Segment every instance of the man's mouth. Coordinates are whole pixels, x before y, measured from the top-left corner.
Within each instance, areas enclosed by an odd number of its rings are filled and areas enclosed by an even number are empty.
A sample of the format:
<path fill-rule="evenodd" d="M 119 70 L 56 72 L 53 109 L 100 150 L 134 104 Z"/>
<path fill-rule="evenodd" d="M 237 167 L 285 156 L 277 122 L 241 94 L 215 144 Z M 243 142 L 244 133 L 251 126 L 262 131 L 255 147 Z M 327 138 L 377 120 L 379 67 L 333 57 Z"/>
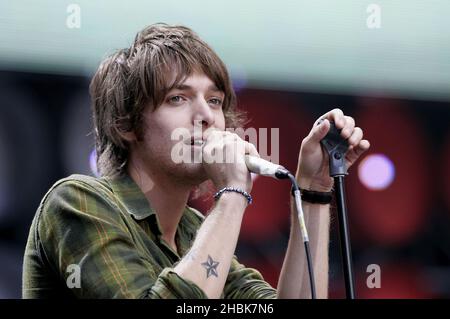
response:
<path fill-rule="evenodd" d="M 196 139 L 192 137 L 190 143 L 191 146 L 202 146 L 204 143 L 203 139 Z"/>

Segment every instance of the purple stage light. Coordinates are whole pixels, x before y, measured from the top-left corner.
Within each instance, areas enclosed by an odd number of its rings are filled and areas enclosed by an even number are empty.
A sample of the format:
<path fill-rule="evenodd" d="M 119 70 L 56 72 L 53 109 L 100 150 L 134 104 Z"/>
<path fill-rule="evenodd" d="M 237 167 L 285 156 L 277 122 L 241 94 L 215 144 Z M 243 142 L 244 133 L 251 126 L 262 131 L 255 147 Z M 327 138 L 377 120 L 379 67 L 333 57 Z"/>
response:
<path fill-rule="evenodd" d="M 97 168 L 97 155 L 95 149 L 90 153 L 89 160 L 89 164 L 91 172 L 95 175 L 93 176 L 99 177 L 100 175 Z"/>
<path fill-rule="evenodd" d="M 361 182 L 366 187 L 371 190 L 383 190 L 389 187 L 393 181 L 395 177 L 395 167 L 393 163 L 386 155 L 380 154 L 371 154 L 362 160 L 358 168 L 358 175 Z"/>

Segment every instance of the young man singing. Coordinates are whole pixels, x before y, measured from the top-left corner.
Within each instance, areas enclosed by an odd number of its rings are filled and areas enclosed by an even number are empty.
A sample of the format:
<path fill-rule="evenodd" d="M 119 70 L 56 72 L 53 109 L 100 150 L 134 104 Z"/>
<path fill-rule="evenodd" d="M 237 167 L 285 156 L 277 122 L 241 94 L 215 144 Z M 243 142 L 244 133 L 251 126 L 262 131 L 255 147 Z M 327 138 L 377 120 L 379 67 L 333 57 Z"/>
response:
<path fill-rule="evenodd" d="M 260 273 L 239 263 L 234 254 L 243 217 L 251 195 L 252 179 L 243 159 L 245 154 L 259 156 L 254 146 L 225 129 L 242 125 L 228 73 L 223 63 L 210 47 L 188 28 L 156 23 L 138 33 L 131 47 L 117 52 L 102 62 L 91 83 L 90 90 L 92 100 L 96 145 L 100 178 L 76 175 L 58 181 L 43 198 L 32 224 L 24 258 L 23 297 L 28 298 L 272 298 L 310 298 L 310 291 L 307 266 L 296 212 L 291 208 L 291 230 L 286 254 L 276 290 L 265 282 Z M 349 168 L 369 147 L 369 142 L 363 139 L 363 131 L 355 125 L 355 121 L 337 108 L 319 118 L 301 144 L 296 177 L 302 189 L 319 192 L 331 192 L 334 181 L 328 175 L 328 160 L 319 142 L 327 133 L 333 120 L 351 146 L 345 160 Z M 317 296 L 327 298 L 330 204 L 304 201 L 303 205 L 315 268 Z M 206 218 L 186 205 L 190 192 L 209 179 L 220 193 Z M 173 131 L 182 127 L 192 133 L 196 124 L 201 124 L 202 135 L 183 140 L 187 148 L 204 159 L 199 162 L 175 162 L 171 155 L 177 141 L 172 139 Z M 218 152 L 231 152 L 235 156 L 232 162 L 206 160 Z M 232 152 L 240 146 L 245 152 Z"/>

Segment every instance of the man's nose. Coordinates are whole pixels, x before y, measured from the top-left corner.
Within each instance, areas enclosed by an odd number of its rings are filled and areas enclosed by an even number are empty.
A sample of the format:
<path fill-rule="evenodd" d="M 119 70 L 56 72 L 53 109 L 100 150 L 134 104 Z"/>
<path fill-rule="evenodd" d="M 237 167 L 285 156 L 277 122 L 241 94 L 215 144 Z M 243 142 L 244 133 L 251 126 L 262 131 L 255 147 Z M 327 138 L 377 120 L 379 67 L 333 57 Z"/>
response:
<path fill-rule="evenodd" d="M 213 125 L 215 121 L 214 113 L 213 113 L 211 108 L 207 101 L 203 98 L 200 98 L 195 102 L 194 109 L 193 124 L 201 122 L 202 127 L 207 128 Z"/>

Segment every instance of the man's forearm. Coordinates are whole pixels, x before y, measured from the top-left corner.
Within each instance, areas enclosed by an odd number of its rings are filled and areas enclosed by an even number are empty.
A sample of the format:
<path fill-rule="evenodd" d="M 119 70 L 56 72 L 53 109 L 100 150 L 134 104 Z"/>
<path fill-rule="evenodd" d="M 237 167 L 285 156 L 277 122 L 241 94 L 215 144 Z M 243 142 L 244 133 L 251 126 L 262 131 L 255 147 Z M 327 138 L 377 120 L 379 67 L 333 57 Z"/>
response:
<path fill-rule="evenodd" d="M 298 221 L 297 213 L 291 201 L 291 228 L 288 246 L 280 276 L 277 290 L 278 298 L 311 298 L 309 277 L 306 256 Z M 305 216 L 305 220 L 309 236 L 311 253 L 314 268 L 317 298 L 328 298 L 328 270 L 329 266 L 328 259 L 330 212 L 330 205 L 321 205 L 304 202 L 302 205 Z"/>
<path fill-rule="evenodd" d="M 195 240 L 189 252 L 174 269 L 178 275 L 193 282 L 202 289 L 209 298 L 219 298 L 223 290 L 228 274 L 233 256 L 235 251 L 244 212 L 247 204 L 245 199 L 242 195 L 234 193 L 224 193 L 218 201 L 215 207 L 210 213 L 203 223 L 198 232 Z"/>

